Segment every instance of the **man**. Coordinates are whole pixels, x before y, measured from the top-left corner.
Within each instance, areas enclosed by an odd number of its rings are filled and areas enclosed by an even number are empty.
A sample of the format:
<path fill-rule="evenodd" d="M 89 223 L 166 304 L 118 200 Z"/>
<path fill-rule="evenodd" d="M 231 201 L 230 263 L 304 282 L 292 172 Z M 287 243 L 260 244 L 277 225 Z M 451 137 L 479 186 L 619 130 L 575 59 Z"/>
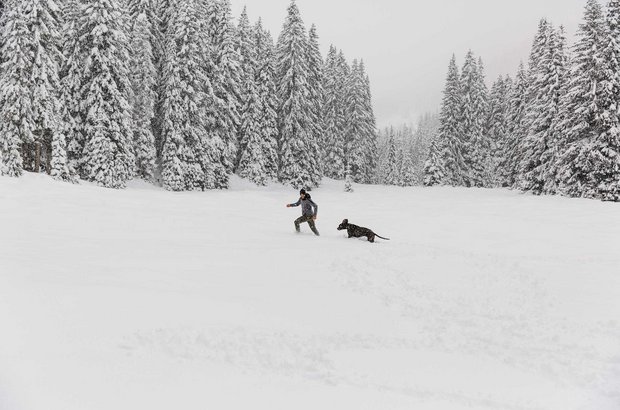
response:
<path fill-rule="evenodd" d="M 312 230 L 316 236 L 320 236 L 314 222 L 317 218 L 318 209 L 318 205 L 312 200 L 310 195 L 306 193 L 306 192 L 303 188 L 300 192 L 300 199 L 296 203 L 292 204 L 287 204 L 287 208 L 291 207 L 295 207 L 302 206 L 302 216 L 294 221 L 296 232 L 299 233 L 300 231 L 300 224 L 307 222 Z"/>

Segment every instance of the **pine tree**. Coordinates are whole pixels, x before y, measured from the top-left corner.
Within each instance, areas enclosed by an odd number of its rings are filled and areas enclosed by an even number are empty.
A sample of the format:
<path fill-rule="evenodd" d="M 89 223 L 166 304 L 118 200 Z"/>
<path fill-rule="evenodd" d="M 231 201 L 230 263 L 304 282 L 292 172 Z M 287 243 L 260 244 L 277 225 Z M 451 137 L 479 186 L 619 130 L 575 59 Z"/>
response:
<path fill-rule="evenodd" d="M 80 5 L 79 30 L 85 35 L 84 44 L 89 47 L 85 53 L 85 73 L 81 89 L 82 99 L 80 110 L 84 123 L 85 144 L 84 149 L 84 173 L 88 179 L 108 188 L 122 188 L 134 174 L 135 158 L 131 141 L 132 125 L 129 100 L 131 93 L 131 86 L 129 80 L 129 42 L 123 30 L 125 25 L 123 10 L 116 0 L 88 0 Z"/>
<path fill-rule="evenodd" d="M 538 194 L 553 190 L 553 178 L 549 176 L 555 155 L 553 145 L 553 129 L 554 121 L 558 114 L 559 105 L 565 74 L 565 58 L 563 48 L 560 42 L 558 32 L 548 23 L 540 34 L 542 51 L 537 61 L 535 74 L 530 85 L 531 95 L 530 104 L 526 119 L 529 129 L 521 148 L 523 152 L 523 159 L 520 165 L 520 172 L 519 185 L 521 189 Z"/>
<path fill-rule="evenodd" d="M 77 182 L 75 176 L 70 169 L 67 154 L 67 147 L 65 135 L 66 127 L 59 126 L 61 127 L 52 134 L 51 151 L 50 174 L 54 179 L 62 181 L 74 183 Z"/>
<path fill-rule="evenodd" d="M 20 175 L 23 157 L 34 159 L 34 165 L 28 164 L 31 171 L 39 172 L 41 167 L 41 158 L 45 160 L 44 169 L 56 179 L 71 181 L 72 178 L 67 167 L 66 150 L 61 120 L 62 106 L 59 97 L 60 93 L 59 64 L 61 60 L 60 45 L 59 20 L 60 10 L 54 2 L 47 0 L 30 0 L 10 4 L 11 10 L 7 17 L 3 40 L 3 50 L 2 55 L 11 56 L 3 65 L 1 100 L 3 115 L 2 133 L 5 139 L 3 145 L 5 173 L 15 176 Z M 21 155 L 17 153 L 19 141 L 23 148 Z M 8 116 L 9 111 L 13 114 L 13 118 Z"/>
<path fill-rule="evenodd" d="M 343 164 L 346 164 L 347 158 L 348 157 L 346 136 L 347 128 L 348 90 L 351 73 L 351 68 L 342 50 L 339 50 L 336 60 L 335 82 L 336 98 L 335 104 L 336 108 L 336 143 L 342 143 L 342 158 Z M 338 179 L 345 178 L 342 174 L 342 169 L 340 169 Z"/>
<path fill-rule="evenodd" d="M 399 167 L 397 155 L 396 142 L 395 143 L 393 132 L 391 132 L 388 138 L 387 147 L 387 154 L 386 163 L 387 171 L 386 176 L 384 182 L 387 185 L 398 185 L 400 177 L 399 172 Z"/>
<path fill-rule="evenodd" d="M 560 189 L 564 194 L 572 196 L 581 196 L 585 194 L 589 172 L 585 163 L 585 153 L 589 150 L 588 143 L 598 131 L 600 86 L 604 78 L 602 63 L 603 58 L 602 47 L 605 28 L 602 8 L 598 2 L 589 0 L 585 8 L 584 20 L 579 28 L 577 41 L 574 48 L 570 79 L 568 89 L 561 102 L 561 110 L 564 121 L 557 126 L 562 132 L 562 139 L 563 151 L 557 162 Z"/>
<path fill-rule="evenodd" d="M 473 72 L 473 77 L 471 85 L 469 100 L 472 106 L 470 112 L 472 121 L 466 130 L 467 142 L 465 151 L 470 171 L 468 184 L 472 186 L 482 187 L 486 187 L 490 185 L 488 169 L 490 165 L 490 146 L 489 141 L 485 132 L 485 126 L 488 115 L 488 91 L 485 82 L 484 66 L 482 60 L 479 58 Z M 469 88 L 465 85 L 464 89 Z"/>
<path fill-rule="evenodd" d="M 477 64 L 473 54 L 470 50 L 466 57 L 464 65 L 461 72 L 461 112 L 460 117 L 462 121 L 462 139 L 463 168 L 461 170 L 461 175 L 466 186 L 476 185 L 475 177 L 472 170 L 472 164 L 474 152 L 473 144 L 479 139 L 483 132 L 479 124 L 474 100 L 475 99 L 477 76 Z"/>
<path fill-rule="evenodd" d="M 462 103 L 461 96 L 461 87 L 459 74 L 455 56 L 450 61 L 439 121 L 439 131 L 437 137 L 433 139 L 430 150 L 429 157 L 425 165 L 425 172 L 424 183 L 428 186 L 442 184 L 463 185 L 463 175 L 465 168 L 462 138 L 463 132 L 461 118 Z"/>
<path fill-rule="evenodd" d="M 419 117 L 417 128 L 412 132 L 411 155 L 414 168 L 415 180 L 417 185 L 424 185 L 426 161 L 429 159 L 432 142 L 438 134 L 439 122 L 439 117 L 435 114 L 427 113 Z"/>
<path fill-rule="evenodd" d="M 443 153 L 444 153 L 439 134 L 432 141 L 427 160 L 424 166 L 424 175 L 423 184 L 426 186 L 433 186 L 442 184 L 446 180 L 445 171 L 443 167 L 444 161 Z"/>
<path fill-rule="evenodd" d="M 362 80 L 362 110 L 363 116 L 362 120 L 363 140 L 363 152 L 365 156 L 362 177 L 362 182 L 367 183 L 371 183 L 372 179 L 377 163 L 377 140 L 376 119 L 373 108 L 371 90 L 369 77 L 366 73 L 365 65 L 363 60 L 361 60 L 359 66 L 360 75 Z"/>
<path fill-rule="evenodd" d="M 415 170 L 410 149 L 406 146 L 405 146 L 402 153 L 402 157 L 400 177 L 399 185 L 403 187 L 413 187 L 416 183 L 416 179 Z"/>
<path fill-rule="evenodd" d="M 255 34 L 249 20 L 246 7 L 245 6 L 240 17 L 236 32 L 236 50 L 239 56 L 239 71 L 241 83 L 240 86 L 240 95 L 241 99 L 240 103 L 244 105 L 248 97 L 253 91 L 247 87 L 253 87 L 257 62 L 257 55 Z"/>
<path fill-rule="evenodd" d="M 169 27 L 173 10 L 170 4 L 170 0 L 153 0 L 152 4 L 153 16 L 152 24 L 155 40 L 153 49 L 157 73 L 156 92 L 156 97 L 154 109 L 156 114 L 154 119 L 153 130 L 155 141 L 156 156 L 159 168 L 161 167 L 161 158 L 163 146 L 163 125 L 162 120 L 164 116 L 163 109 L 165 86 L 164 69 L 166 62 L 166 48 L 167 40 L 170 31 Z"/>
<path fill-rule="evenodd" d="M 130 8 L 130 14 L 133 25 L 131 36 L 131 51 L 133 58 L 130 70 L 130 75 L 133 94 L 132 99 L 133 113 L 133 141 L 136 160 L 136 170 L 138 176 L 148 181 L 154 180 L 156 155 L 155 140 L 153 127 L 154 123 L 155 113 L 157 75 L 153 50 L 154 37 L 152 24 L 149 15 L 151 11 L 147 0 L 137 0 Z"/>
<path fill-rule="evenodd" d="M 201 11 L 195 0 L 181 0 L 176 6 L 170 16 L 166 46 L 166 60 L 163 73 L 164 89 L 162 133 L 163 138 L 162 157 L 162 184 L 167 190 L 176 191 L 212 189 L 216 187 L 216 175 L 215 166 L 219 163 L 221 152 L 212 147 L 213 132 L 209 131 L 210 122 L 216 121 L 208 116 L 215 97 L 206 70 L 205 56 L 209 57 L 208 48 L 199 17 Z"/>
<path fill-rule="evenodd" d="M 347 86 L 347 95 L 345 120 L 346 126 L 345 137 L 346 159 L 346 164 L 351 170 L 353 180 L 358 183 L 364 182 L 365 178 L 365 166 L 366 154 L 364 150 L 364 139 L 365 135 L 364 122 L 364 96 L 365 98 L 364 82 L 359 65 L 357 60 L 354 60 L 351 70 L 349 80 Z"/>
<path fill-rule="evenodd" d="M 233 172 L 237 156 L 241 101 L 241 70 L 239 65 L 240 57 L 235 47 L 235 30 L 232 23 L 231 8 L 229 0 L 213 0 L 207 3 L 205 31 L 210 45 L 211 58 L 208 64 L 207 72 L 216 98 L 211 111 L 216 120 L 211 127 L 213 137 L 210 145 L 216 158 L 214 163 L 216 188 L 221 189 L 229 188 L 229 174 Z"/>
<path fill-rule="evenodd" d="M 558 162 L 558 178 L 560 182 L 560 190 L 567 195 L 618 201 L 620 167 L 618 163 L 619 143 L 618 102 L 620 87 L 619 82 L 618 20 L 619 8 L 617 2 L 613 1 L 609 4 L 607 19 L 605 19 L 601 6 L 594 0 L 589 0 L 586 6 L 584 18 L 578 33 L 579 39 L 575 47 L 570 83 L 562 105 L 565 120 L 562 125 L 564 150 Z"/>
<path fill-rule="evenodd" d="M 515 187 L 523 189 L 523 177 L 525 173 L 523 166 L 530 158 L 528 151 L 528 137 L 531 133 L 533 126 L 532 122 L 538 113 L 536 113 L 534 108 L 536 104 L 536 94 L 540 92 L 539 88 L 540 63 L 544 58 L 548 48 L 550 24 L 546 19 L 541 19 L 538 26 L 538 30 L 533 41 L 529 58 L 527 74 L 526 73 L 525 92 L 523 99 L 523 110 L 521 123 L 515 124 L 515 135 L 517 135 L 518 143 L 516 147 L 515 159 L 516 165 Z"/>
<path fill-rule="evenodd" d="M 327 177 L 335 179 L 341 179 L 344 177 L 343 170 L 345 168 L 344 157 L 344 136 L 340 128 L 341 124 L 340 109 L 340 94 L 341 89 L 340 85 L 339 76 L 338 54 L 335 47 L 331 46 L 324 66 L 323 105 L 324 128 L 323 151 L 323 156 L 324 172 Z"/>
<path fill-rule="evenodd" d="M 314 138 L 314 131 L 311 123 L 313 104 L 308 98 L 310 92 L 308 83 L 309 71 L 307 62 L 308 48 L 308 41 L 303 23 L 296 2 L 292 1 L 288 9 L 288 13 L 277 47 L 278 97 L 280 102 L 279 113 L 280 145 L 280 180 L 297 188 L 305 187 L 310 188 L 316 187 L 320 184 L 319 151 L 317 142 Z"/>
<path fill-rule="evenodd" d="M 500 180 L 504 186 L 513 187 L 516 183 L 519 170 L 519 165 L 522 159 L 520 155 L 520 147 L 525 136 L 525 132 L 523 131 L 527 106 L 527 101 L 526 96 L 528 85 L 528 78 L 523 63 L 521 62 L 511 91 L 509 95 L 507 121 L 507 127 L 506 140 L 504 144 L 504 154 L 500 163 L 499 176 Z"/>
<path fill-rule="evenodd" d="M 506 151 L 506 146 L 508 131 L 508 111 L 510 88 L 509 79 L 500 76 L 493 85 L 491 91 L 489 101 L 489 114 L 487 134 L 489 140 L 491 155 L 491 159 L 490 163 L 491 167 L 488 171 L 491 184 L 490 185 L 494 187 L 504 185 L 502 168 L 502 164 L 505 163 Z"/>
<path fill-rule="evenodd" d="M 67 0 L 63 9 L 64 23 L 62 31 L 62 44 L 63 62 L 60 74 L 62 89 L 63 120 L 65 132 L 67 149 L 68 165 L 71 172 L 86 178 L 83 168 L 83 154 L 85 142 L 83 111 L 80 106 L 82 99 L 82 85 L 85 74 L 84 64 L 87 45 L 83 43 L 86 39 L 79 22 L 80 8 L 79 0 Z"/>
<path fill-rule="evenodd" d="M 323 120 L 323 65 L 324 63 L 320 51 L 317 31 L 315 25 L 312 25 L 308 35 L 307 62 L 308 60 L 308 89 L 309 93 L 308 97 L 310 106 L 310 124 L 312 131 L 312 138 L 317 146 L 318 150 L 317 162 L 319 166 L 318 170 L 319 174 L 317 177 L 320 178 L 324 175 L 322 158 L 324 158 L 324 146 L 320 143 L 324 133 Z"/>
<path fill-rule="evenodd" d="M 354 192 L 354 190 L 352 186 L 353 182 L 351 174 L 350 164 L 349 166 L 348 164 L 345 170 L 345 186 L 344 188 L 345 192 L 350 193 Z"/>
<path fill-rule="evenodd" d="M 558 172 L 557 165 L 564 148 L 563 141 L 563 137 L 564 131 L 562 127 L 567 113 L 563 112 L 562 103 L 564 97 L 568 91 L 570 68 L 570 62 L 569 55 L 564 27 L 560 26 L 558 30 L 554 30 L 551 34 L 550 41 L 550 45 L 552 52 L 552 67 L 549 79 L 548 84 L 552 84 L 553 96 L 549 110 L 553 112 L 549 134 L 548 147 L 542 161 L 547 164 L 542 177 L 544 184 L 543 192 L 547 194 L 554 194 L 558 193 Z"/>
<path fill-rule="evenodd" d="M 57 133 L 62 132 L 60 117 L 62 110 L 59 99 L 60 92 L 59 65 L 62 58 L 60 47 L 60 8 L 51 0 L 30 0 L 23 3 L 25 12 L 30 18 L 29 24 L 33 42 L 30 47 L 34 56 L 34 63 L 31 76 L 32 88 L 32 103 L 35 126 L 34 133 L 41 150 L 41 156 L 45 159 L 44 165 L 47 172 L 51 173 L 52 154 L 56 155 L 55 162 L 63 171 L 54 173 L 55 178 L 63 180 L 70 180 L 66 166 L 59 165 L 60 161 L 66 163 L 66 153 L 61 151 L 65 144 L 56 144 L 56 149 L 52 150 L 53 140 L 63 140 L 65 136 L 56 136 Z M 37 165 L 35 171 L 39 170 Z"/>
<path fill-rule="evenodd" d="M 260 20 L 255 28 L 257 57 L 257 64 L 258 70 L 256 74 L 257 92 L 260 103 L 260 115 L 259 123 L 262 146 L 263 156 L 264 173 L 265 177 L 271 180 L 276 180 L 278 175 L 278 118 L 277 109 L 279 104 L 276 96 L 275 73 L 275 48 L 273 40 L 269 32 L 265 31 Z"/>
<path fill-rule="evenodd" d="M 271 40 L 263 30 L 260 22 L 254 29 L 250 28 L 245 10 L 238 28 L 239 51 L 241 56 L 241 65 L 244 78 L 243 93 L 245 97 L 245 104 L 242 112 L 240 133 L 241 137 L 241 154 L 238 171 L 241 177 L 248 179 L 258 185 L 266 185 L 269 180 L 275 178 L 277 174 L 277 118 L 274 108 L 274 102 L 270 100 L 270 94 L 273 95 L 273 70 L 270 62 L 272 58 L 272 50 Z"/>
<path fill-rule="evenodd" d="M 250 180 L 259 185 L 264 185 L 267 178 L 263 175 L 262 140 L 260 133 L 260 101 L 257 92 L 256 76 L 257 64 L 255 37 L 249 22 L 246 8 L 244 8 L 237 30 L 237 47 L 240 58 L 241 89 L 241 98 L 242 106 L 239 133 L 239 155 L 237 169 L 238 174 L 242 177 Z"/>
<path fill-rule="evenodd" d="M 606 29 L 602 52 L 605 78 L 602 83 L 601 92 L 600 116 L 601 120 L 599 132 L 590 143 L 587 163 L 591 165 L 587 195 L 607 201 L 620 201 L 620 119 L 619 115 L 620 99 L 620 0 L 611 0 L 608 5 L 606 19 Z"/>
<path fill-rule="evenodd" d="M 29 78 L 34 62 L 29 48 L 31 44 L 31 34 L 28 27 L 28 20 L 24 10 L 25 5 L 17 0 L 8 1 L 8 9 L 2 20 L 3 29 L 0 33 L 2 64 L 0 72 L 0 170 L 3 175 L 18 177 L 22 175 L 24 163 L 20 149 L 23 144 L 29 144 L 35 141 L 34 130 L 36 126 L 34 119 L 31 95 L 31 86 Z"/>

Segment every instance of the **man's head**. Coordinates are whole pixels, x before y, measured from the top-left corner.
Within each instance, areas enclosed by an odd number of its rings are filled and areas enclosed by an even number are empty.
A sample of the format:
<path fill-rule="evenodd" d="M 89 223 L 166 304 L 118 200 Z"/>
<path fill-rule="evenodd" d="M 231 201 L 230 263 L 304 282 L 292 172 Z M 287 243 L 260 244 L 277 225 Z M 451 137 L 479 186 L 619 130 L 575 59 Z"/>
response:
<path fill-rule="evenodd" d="M 303 189 L 301 189 L 300 191 L 300 195 L 303 199 L 306 195 L 306 191 Z"/>

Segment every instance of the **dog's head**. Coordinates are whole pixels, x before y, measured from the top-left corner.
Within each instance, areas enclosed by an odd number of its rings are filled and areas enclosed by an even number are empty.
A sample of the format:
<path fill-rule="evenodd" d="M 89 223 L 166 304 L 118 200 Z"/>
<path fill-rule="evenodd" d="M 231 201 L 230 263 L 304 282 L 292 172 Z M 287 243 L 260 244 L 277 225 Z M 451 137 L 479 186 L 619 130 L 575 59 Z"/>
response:
<path fill-rule="evenodd" d="M 339 230 L 343 230 L 347 229 L 348 225 L 348 219 L 344 219 L 342 223 L 339 225 L 337 229 Z"/>

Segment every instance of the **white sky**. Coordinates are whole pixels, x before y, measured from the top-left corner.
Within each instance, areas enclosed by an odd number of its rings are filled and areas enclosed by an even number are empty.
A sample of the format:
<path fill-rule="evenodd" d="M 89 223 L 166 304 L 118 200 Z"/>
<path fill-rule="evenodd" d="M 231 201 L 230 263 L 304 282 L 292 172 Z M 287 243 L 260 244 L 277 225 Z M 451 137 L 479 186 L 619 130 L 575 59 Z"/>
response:
<path fill-rule="evenodd" d="M 466 51 L 470 48 L 485 61 L 487 82 L 491 83 L 500 74 L 515 74 L 520 60 L 526 62 L 539 19 L 545 17 L 557 25 L 564 24 L 571 40 L 582 17 L 586 0 L 422 0 L 296 0 L 307 28 L 316 23 L 324 56 L 332 43 L 343 50 L 348 60 L 363 57 L 370 77 L 378 126 L 415 121 L 420 114 L 439 110 L 449 60 L 454 52 L 461 66 Z M 281 29 L 290 0 L 231 0 L 235 17 L 239 16 L 244 5 L 247 5 L 249 17 L 253 22 L 262 17 L 264 24 L 276 38 Z"/>

